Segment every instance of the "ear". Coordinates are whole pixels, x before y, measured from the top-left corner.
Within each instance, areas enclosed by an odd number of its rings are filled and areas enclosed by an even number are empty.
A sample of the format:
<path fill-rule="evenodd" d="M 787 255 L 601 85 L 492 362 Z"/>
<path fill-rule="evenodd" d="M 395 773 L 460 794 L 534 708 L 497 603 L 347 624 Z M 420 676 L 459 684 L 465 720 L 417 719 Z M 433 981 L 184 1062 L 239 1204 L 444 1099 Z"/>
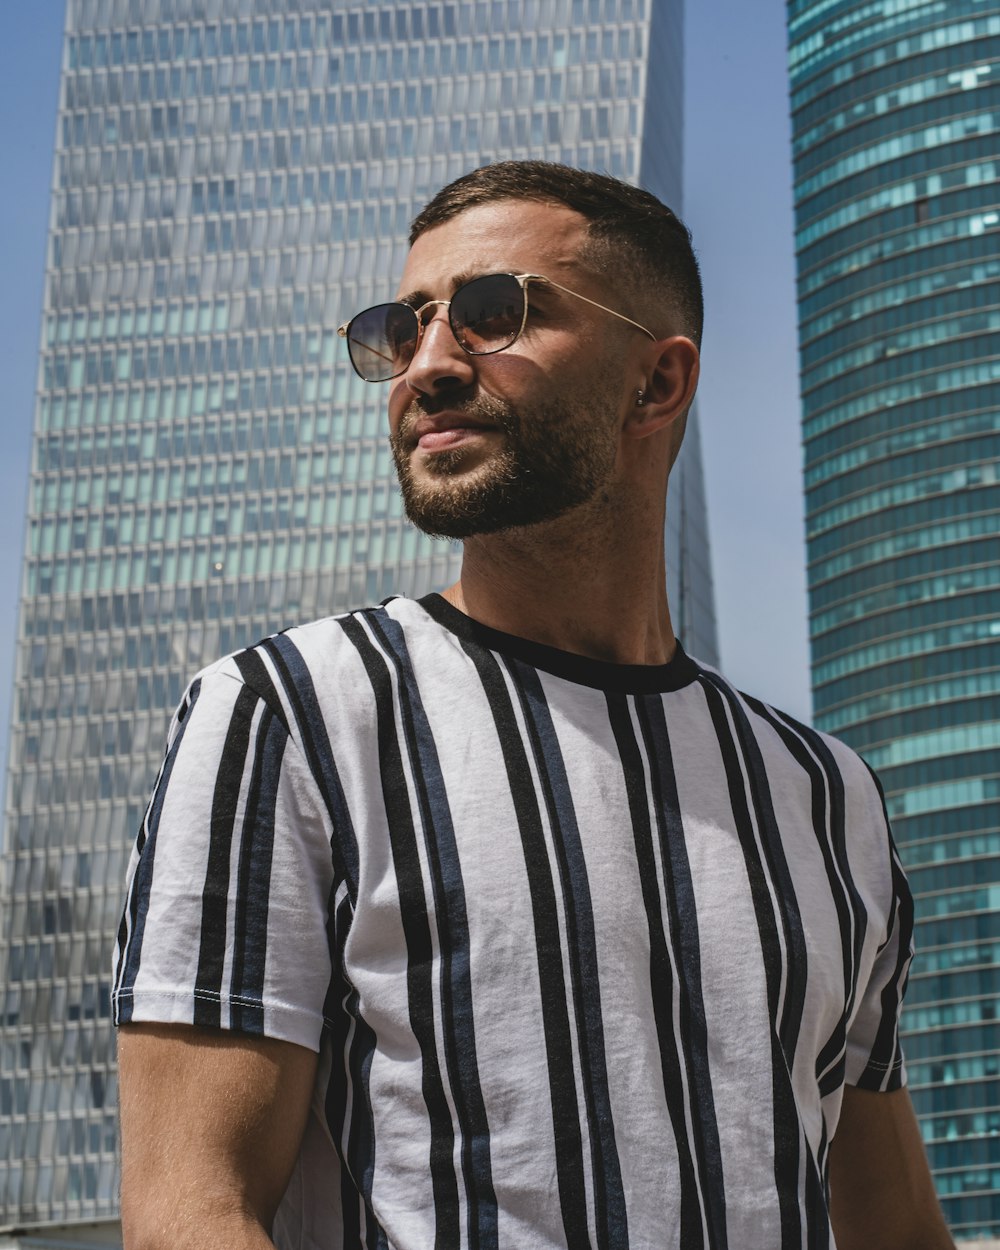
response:
<path fill-rule="evenodd" d="M 641 387 L 641 397 L 636 393 L 634 405 L 626 417 L 624 431 L 633 438 L 645 438 L 673 425 L 686 414 L 694 398 L 699 375 L 700 361 L 698 349 L 692 340 L 683 336 L 674 336 L 648 345 L 649 350 L 644 359 L 645 385 Z"/>

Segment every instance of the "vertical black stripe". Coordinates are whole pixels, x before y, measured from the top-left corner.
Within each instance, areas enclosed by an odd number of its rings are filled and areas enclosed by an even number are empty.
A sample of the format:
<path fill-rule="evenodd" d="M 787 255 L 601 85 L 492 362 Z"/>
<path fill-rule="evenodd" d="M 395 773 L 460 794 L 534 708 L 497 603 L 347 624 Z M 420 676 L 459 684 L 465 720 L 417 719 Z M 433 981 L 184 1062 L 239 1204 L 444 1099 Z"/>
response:
<path fill-rule="evenodd" d="M 377 1043 L 375 1033 L 361 1015 L 358 992 L 343 973 L 343 950 L 354 915 L 347 892 L 338 905 L 332 892 L 329 905 L 328 937 L 333 974 L 324 1009 L 331 1045 L 331 1071 L 325 1098 L 325 1118 L 335 1147 L 341 1160 L 341 1182 L 340 1189 L 344 1250 L 385 1250 L 388 1241 L 375 1215 L 372 1199 L 375 1158 L 374 1118 L 370 1095 L 370 1070 Z M 348 1121 L 348 1092 L 351 1111 Z"/>
<path fill-rule="evenodd" d="M 417 797 L 434 898 L 434 912 L 442 964 L 440 989 L 445 1060 L 458 1124 L 467 1206 L 467 1224 L 470 1247 L 490 1250 L 498 1244 L 498 1211 L 492 1176 L 489 1129 L 479 1073 L 472 995 L 470 940 L 465 890 L 451 813 L 437 750 L 415 679 L 401 626 L 384 612 L 369 614 L 368 621 L 384 650 L 389 653 L 397 673 L 399 700 L 410 774 Z"/>
<path fill-rule="evenodd" d="M 332 974 L 323 1012 L 332 1036 L 333 1069 L 326 1099 L 326 1120 L 342 1162 L 342 1202 L 345 1250 L 362 1245 L 368 1250 L 384 1250 L 388 1241 L 374 1213 L 372 1194 L 375 1160 L 374 1125 L 369 1090 L 369 1074 L 377 1042 L 373 1031 L 361 1015 L 357 992 L 344 973 L 343 952 L 358 891 L 359 855 L 353 823 L 310 669 L 295 644 L 283 633 L 261 643 L 279 675 L 282 691 L 293 712 L 304 758 L 330 816 L 333 829 L 331 847 L 334 875 L 328 906 L 327 935 Z M 339 883 L 346 883 L 347 896 L 335 913 L 333 909 Z M 350 1123 L 347 1119 L 348 1080 L 352 1096 Z"/>
<path fill-rule="evenodd" d="M 264 1034 L 263 996 L 267 945 L 271 871 L 274 842 L 276 808 L 281 767 L 288 736 L 285 728 L 270 709 L 265 707 L 259 720 L 252 773 L 245 806 L 237 872 L 237 888 L 234 909 L 234 941 L 230 993 L 231 1028 L 243 1033 Z"/>
<path fill-rule="evenodd" d="M 882 1090 L 900 1088 L 902 1053 L 898 1030 L 899 1002 L 905 993 L 909 967 L 913 952 L 912 938 L 914 922 L 914 907 L 905 874 L 895 851 L 892 858 L 892 871 L 893 887 L 896 904 L 889 925 L 889 939 L 897 928 L 897 959 L 892 977 L 887 983 L 881 995 L 882 1019 L 866 1074 L 876 1065 L 883 1071 L 883 1078 L 878 1088 Z"/>
<path fill-rule="evenodd" d="M 650 943 L 650 987 L 667 1111 L 673 1128 L 678 1158 L 680 1245 L 687 1250 L 702 1250 L 705 1244 L 701 1202 L 698 1179 L 685 1111 L 686 1096 L 680 1051 L 673 1021 L 672 1002 L 676 987 L 663 918 L 663 909 L 657 884 L 657 873 L 645 773 L 642 758 L 631 723 L 626 696 L 611 693 L 607 697 L 610 722 L 621 759 Z"/>
<path fill-rule="evenodd" d="M 590 1246 L 582 1152 L 583 1146 L 574 1072 L 573 1055 L 556 900 L 534 784 L 513 706 L 497 661 L 491 653 L 471 642 L 462 642 L 479 674 L 494 720 L 505 765 L 526 866 L 535 933 L 536 954 L 540 987 L 542 1023 L 546 1049 L 560 1207 L 569 1247 L 576 1249 Z"/>
<path fill-rule="evenodd" d="M 357 886 L 358 856 L 353 827 L 312 677 L 299 650 L 283 633 L 233 657 L 243 677 L 291 733 L 281 697 L 259 652 L 264 651 L 273 663 L 294 716 L 304 758 L 330 816 L 334 831 L 331 847 L 334 877 L 327 904 L 326 933 L 332 972 L 324 1003 L 324 1024 L 330 1038 L 332 1068 L 325 1101 L 325 1116 L 330 1133 L 341 1160 L 341 1199 L 345 1248 L 365 1247 L 369 1250 L 381 1250 L 387 1243 L 371 1203 L 375 1153 L 374 1134 L 368 1079 L 377 1039 L 360 1012 L 357 992 L 344 973 L 343 947 L 349 932 Z M 335 898 L 342 882 L 348 889 L 338 910 Z M 348 1091 L 351 1095 L 351 1117 L 347 1119 Z"/>
<path fill-rule="evenodd" d="M 434 964 L 432 937 L 412 812 L 394 714 L 392 684 L 386 665 L 356 618 L 345 618 L 340 625 L 358 652 L 372 686 L 377 713 L 379 767 L 400 904 L 401 919 L 407 951 L 407 985 L 410 1023 L 422 1057 L 422 1092 L 428 1111 L 431 1135 L 430 1166 L 436 1220 L 435 1247 L 442 1250 L 459 1245 L 460 1229 L 458 1185 L 454 1164 L 454 1128 L 443 1084 L 434 1028 L 432 973 Z"/>
<path fill-rule="evenodd" d="M 847 846 L 845 789 L 843 777 L 830 749 L 819 733 L 782 714 L 776 715 L 764 704 L 748 698 L 748 705 L 777 731 L 789 752 L 808 775 L 812 791 L 812 821 L 817 842 L 821 851 L 840 930 L 845 998 L 843 1013 L 836 1029 L 820 1050 L 816 1063 L 816 1073 L 822 1097 L 841 1086 L 845 1069 L 846 1023 L 852 1014 L 857 994 L 861 957 L 868 924 L 867 910 L 853 878 Z"/>
<path fill-rule="evenodd" d="M 279 719 L 287 732 L 291 731 L 278 693 L 273 683 L 269 672 L 260 655 L 258 648 L 252 648 L 236 654 L 232 657 L 241 674 L 246 685 L 255 692 Z"/>
<path fill-rule="evenodd" d="M 829 1213 L 829 1200 L 828 1189 L 818 1162 L 809 1150 L 805 1162 L 806 1170 L 804 1195 L 806 1242 L 808 1250 L 828 1250 L 832 1231 Z M 822 1134 L 825 1138 L 825 1124 Z"/>
<path fill-rule="evenodd" d="M 115 990 L 115 1024 L 120 1025 L 131 1021 L 133 1012 L 132 992 L 139 972 L 146 919 L 150 900 L 157 836 L 164 800 L 187 727 L 201 690 L 201 680 L 197 679 L 190 686 L 176 713 L 177 731 L 168 749 L 136 839 L 136 850 L 139 857 L 126 906 L 118 931 L 119 957 Z"/>
<path fill-rule="evenodd" d="M 771 1051 L 774 1157 L 774 1170 L 781 1224 L 781 1250 L 800 1250 L 802 1243 L 802 1213 L 799 1194 L 800 1149 L 801 1141 L 797 1107 L 790 1077 L 799 1022 L 792 1009 L 802 995 L 806 961 L 801 925 L 783 857 L 773 843 L 777 836 L 764 770 L 746 721 L 731 691 L 714 673 L 703 671 L 700 678 L 722 755 L 736 830 L 743 852 L 760 939 L 772 1028 Z M 768 886 L 769 869 L 777 896 L 777 916 Z M 785 872 L 774 881 L 775 860 L 782 864 Z M 735 729 L 730 727 L 726 709 L 733 715 Z M 762 850 L 758 849 L 755 827 L 759 831 Z M 741 758 L 747 769 L 746 781 L 741 766 Z M 782 1000 L 782 978 L 787 988 Z"/>
<path fill-rule="evenodd" d="M 311 674 L 302 656 L 292 641 L 286 635 L 280 634 L 264 641 L 261 645 L 270 657 L 281 678 L 283 691 L 293 710 L 303 753 L 332 821 L 334 833 L 331 845 L 336 880 L 346 880 L 353 903 L 357 901 L 358 865 L 358 848 L 351 818 Z"/>
<path fill-rule="evenodd" d="M 217 774 L 211 813 L 208 858 L 202 895 L 202 912 L 199 957 L 196 982 L 193 1024 L 218 1028 L 221 1023 L 221 993 L 226 949 L 231 855 L 237 809 L 250 741 L 253 716 L 259 702 L 257 696 L 245 686 L 241 686 L 231 716 Z"/>
<path fill-rule="evenodd" d="M 581 1072 L 591 1149 L 597 1239 L 600 1250 L 628 1250 L 627 1215 L 613 1120 L 607 1069 L 594 916 L 586 863 L 562 752 L 537 671 L 516 660 L 506 662 L 519 696 L 546 807 L 560 879 Z"/>
<path fill-rule="evenodd" d="M 726 1203 L 721 1148 L 708 1056 L 709 1041 L 702 987 L 701 955 L 697 910 L 663 698 L 658 696 L 636 697 L 636 706 L 650 770 L 670 928 L 670 942 L 679 959 L 680 980 L 678 987 L 681 1035 L 687 1082 L 691 1095 L 695 1156 L 709 1233 L 709 1243 L 713 1250 L 725 1250 L 727 1243 Z"/>
<path fill-rule="evenodd" d="M 912 895 L 891 834 L 883 789 L 879 778 L 866 764 L 878 794 L 886 830 L 890 858 L 893 898 L 885 945 L 895 938 L 897 955 L 894 969 L 881 994 L 882 1016 L 867 1068 L 858 1083 L 859 1088 L 878 1090 L 893 1090 L 901 1086 L 902 1051 L 898 1033 L 898 1005 L 905 991 L 913 952 L 914 906 Z"/>
<path fill-rule="evenodd" d="M 854 881 L 847 847 L 845 786 L 843 776 L 830 749 L 821 734 L 782 713 L 776 714 L 758 700 L 746 699 L 749 707 L 776 730 L 787 750 L 808 775 L 811 791 L 811 815 L 814 834 L 823 858 L 825 874 L 837 916 L 840 937 L 845 1001 L 838 1024 L 820 1050 L 814 1066 L 821 1099 L 843 1085 L 846 1062 L 846 1025 L 856 1001 L 861 957 L 867 929 L 867 910 Z M 805 1191 L 807 1237 L 811 1250 L 826 1250 L 830 1237 L 828 1172 L 827 1166 L 828 1140 L 824 1117 L 821 1138 L 815 1156 L 809 1147 Z"/>

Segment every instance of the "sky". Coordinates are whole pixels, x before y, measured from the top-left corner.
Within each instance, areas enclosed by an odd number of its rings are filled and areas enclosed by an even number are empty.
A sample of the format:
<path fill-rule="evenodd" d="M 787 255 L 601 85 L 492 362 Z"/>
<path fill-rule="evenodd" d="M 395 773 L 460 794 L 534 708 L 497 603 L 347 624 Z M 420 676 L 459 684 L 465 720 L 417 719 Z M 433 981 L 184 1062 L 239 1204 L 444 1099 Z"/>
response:
<path fill-rule="evenodd" d="M 807 721 L 810 716 L 795 313 L 790 149 L 785 44 L 785 5 L 779 0 L 687 0 L 685 94 L 685 184 L 682 214 L 693 233 L 706 287 L 706 323 L 699 405 L 722 670 L 739 686 Z M 0 761 L 5 761 L 20 584 L 64 10 L 64 0 L 30 0 L 6 5 L 0 55 L 0 156 L 5 180 L 0 202 L 0 396 L 0 491 L 5 519 L 0 528 Z"/>

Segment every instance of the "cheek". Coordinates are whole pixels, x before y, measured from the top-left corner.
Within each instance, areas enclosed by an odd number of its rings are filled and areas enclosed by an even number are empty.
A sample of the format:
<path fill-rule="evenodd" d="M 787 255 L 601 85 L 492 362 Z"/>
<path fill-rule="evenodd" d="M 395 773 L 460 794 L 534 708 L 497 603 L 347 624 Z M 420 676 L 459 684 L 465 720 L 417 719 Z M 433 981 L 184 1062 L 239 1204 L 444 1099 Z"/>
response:
<path fill-rule="evenodd" d="M 388 420 L 390 431 L 395 432 L 398 428 L 404 414 L 412 399 L 412 394 L 406 384 L 404 378 L 396 379 L 391 383 L 387 399 Z"/>

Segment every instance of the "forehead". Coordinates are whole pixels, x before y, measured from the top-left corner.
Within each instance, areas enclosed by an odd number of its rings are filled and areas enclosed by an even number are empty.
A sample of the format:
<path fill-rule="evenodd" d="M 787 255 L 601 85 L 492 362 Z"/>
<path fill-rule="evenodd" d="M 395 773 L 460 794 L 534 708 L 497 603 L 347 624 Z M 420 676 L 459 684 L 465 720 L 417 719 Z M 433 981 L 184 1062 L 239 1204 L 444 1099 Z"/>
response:
<path fill-rule="evenodd" d="M 574 276 L 580 272 L 579 252 L 587 234 L 587 220 L 566 205 L 515 200 L 505 200 L 469 208 L 450 220 L 423 233 L 410 250 L 398 288 L 400 295 L 419 291 L 435 298 L 448 297 L 458 282 L 473 273 L 506 272 L 534 272 L 555 278 Z"/>

